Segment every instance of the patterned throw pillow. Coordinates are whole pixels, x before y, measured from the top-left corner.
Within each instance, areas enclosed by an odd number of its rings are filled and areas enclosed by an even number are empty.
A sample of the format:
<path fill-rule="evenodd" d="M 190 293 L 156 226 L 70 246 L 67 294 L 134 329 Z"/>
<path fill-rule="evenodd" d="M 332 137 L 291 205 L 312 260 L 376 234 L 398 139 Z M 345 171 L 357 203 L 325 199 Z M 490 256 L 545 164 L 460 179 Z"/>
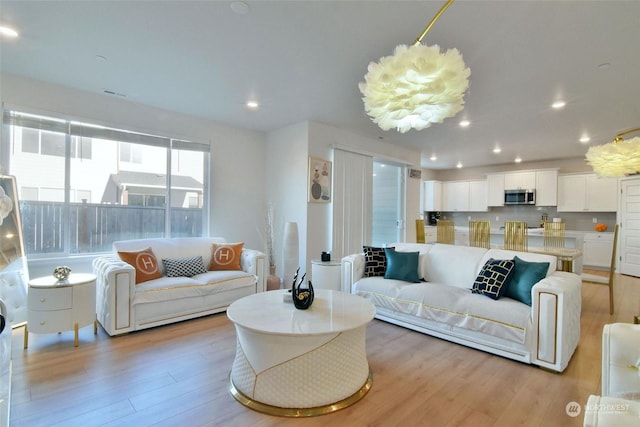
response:
<path fill-rule="evenodd" d="M 193 256 L 195 257 L 183 258 L 170 258 L 162 259 L 163 266 L 164 266 L 167 277 L 191 277 L 198 274 L 202 274 L 207 272 L 206 268 L 205 268 L 202 256 Z"/>
<path fill-rule="evenodd" d="M 385 252 L 384 248 L 368 246 L 363 246 L 363 249 L 365 257 L 365 264 L 364 277 L 369 277 L 384 276 L 386 269 L 387 265 L 387 261 Z"/>
<path fill-rule="evenodd" d="M 157 260 L 151 248 L 150 247 L 139 251 L 131 252 L 118 252 L 120 259 L 126 262 L 134 267 L 136 271 L 136 276 L 135 280 L 136 284 L 162 277 L 162 274 L 159 268 Z"/>
<path fill-rule="evenodd" d="M 241 266 L 240 261 L 244 243 L 236 243 L 212 244 L 212 253 L 209 270 L 241 270 Z"/>
<path fill-rule="evenodd" d="M 472 293 L 482 294 L 496 300 L 502 297 L 505 293 L 513 272 L 515 264 L 513 260 L 503 260 L 489 259 L 485 264 L 476 278 L 472 287 Z"/>

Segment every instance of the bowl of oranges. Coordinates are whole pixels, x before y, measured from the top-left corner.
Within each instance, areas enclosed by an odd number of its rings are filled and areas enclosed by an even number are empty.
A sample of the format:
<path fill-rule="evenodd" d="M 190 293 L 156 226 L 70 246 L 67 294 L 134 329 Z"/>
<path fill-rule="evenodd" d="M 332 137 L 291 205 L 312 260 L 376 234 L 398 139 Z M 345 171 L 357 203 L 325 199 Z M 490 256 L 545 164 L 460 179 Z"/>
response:
<path fill-rule="evenodd" d="M 594 225 L 594 227 L 595 231 L 602 232 L 606 231 L 608 227 L 607 226 L 607 225 L 602 223 L 598 223 Z"/>

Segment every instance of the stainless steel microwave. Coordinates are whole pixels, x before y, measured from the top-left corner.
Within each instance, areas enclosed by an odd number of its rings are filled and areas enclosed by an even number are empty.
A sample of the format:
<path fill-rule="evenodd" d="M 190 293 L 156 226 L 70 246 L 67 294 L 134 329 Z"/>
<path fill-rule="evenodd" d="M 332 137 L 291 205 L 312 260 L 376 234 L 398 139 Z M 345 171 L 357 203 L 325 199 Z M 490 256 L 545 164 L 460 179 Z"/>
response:
<path fill-rule="evenodd" d="M 505 190 L 504 199 L 504 205 L 535 205 L 535 189 L 515 189 L 513 190 Z"/>

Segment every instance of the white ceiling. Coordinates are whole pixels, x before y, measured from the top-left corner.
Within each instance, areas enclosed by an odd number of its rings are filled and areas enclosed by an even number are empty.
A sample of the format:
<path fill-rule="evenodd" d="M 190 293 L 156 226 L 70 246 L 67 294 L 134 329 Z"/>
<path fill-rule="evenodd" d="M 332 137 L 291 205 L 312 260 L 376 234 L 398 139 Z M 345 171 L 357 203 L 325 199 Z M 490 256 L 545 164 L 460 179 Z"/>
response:
<path fill-rule="evenodd" d="M 607 143 L 620 131 L 640 126 L 640 1 L 505 1 L 459 0 L 453 3 L 424 38 L 423 44 L 459 49 L 471 73 L 464 111 L 440 125 L 404 134 L 381 130 L 365 115 L 358 86 L 370 62 L 391 54 L 397 44 L 412 44 L 445 1 L 247 1 L 248 14 L 233 12 L 230 1 L 0 1 L 0 22 L 15 28 L 21 34 L 16 40 L 1 39 L 1 71 L 103 94 L 108 89 L 126 100 L 205 118 L 221 123 L 266 132 L 306 120 L 323 122 L 373 138 L 421 150 L 423 167 L 437 169 L 454 168 L 458 160 L 466 167 L 511 163 L 518 155 L 525 161 L 584 156 L 589 145 Z M 552 110 L 549 105 L 560 97 L 568 103 L 562 111 Z M 261 102 L 258 111 L 249 111 L 244 105 L 249 98 Z M 592 138 L 588 145 L 577 142 L 585 132 Z M 472 125 L 464 130 L 457 123 L 466 117 Z M 491 151 L 497 143 L 503 150 L 498 156 Z M 434 163 L 428 159 L 433 152 L 439 157 Z"/>

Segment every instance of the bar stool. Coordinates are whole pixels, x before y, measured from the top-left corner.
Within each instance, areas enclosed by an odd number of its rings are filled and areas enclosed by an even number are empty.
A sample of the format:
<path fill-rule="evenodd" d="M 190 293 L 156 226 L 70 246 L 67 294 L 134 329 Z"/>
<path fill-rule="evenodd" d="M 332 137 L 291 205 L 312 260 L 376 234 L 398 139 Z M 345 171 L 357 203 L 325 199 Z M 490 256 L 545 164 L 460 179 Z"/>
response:
<path fill-rule="evenodd" d="M 455 237 L 454 222 L 451 220 L 437 220 L 437 243 L 451 244 L 455 244 Z"/>
<path fill-rule="evenodd" d="M 527 222 L 521 221 L 505 221 L 504 240 L 504 249 L 520 251 L 528 251 L 528 237 Z"/>
<path fill-rule="evenodd" d="M 490 222 L 487 220 L 474 220 L 469 222 L 469 246 L 479 247 L 486 248 L 490 248 Z"/>

